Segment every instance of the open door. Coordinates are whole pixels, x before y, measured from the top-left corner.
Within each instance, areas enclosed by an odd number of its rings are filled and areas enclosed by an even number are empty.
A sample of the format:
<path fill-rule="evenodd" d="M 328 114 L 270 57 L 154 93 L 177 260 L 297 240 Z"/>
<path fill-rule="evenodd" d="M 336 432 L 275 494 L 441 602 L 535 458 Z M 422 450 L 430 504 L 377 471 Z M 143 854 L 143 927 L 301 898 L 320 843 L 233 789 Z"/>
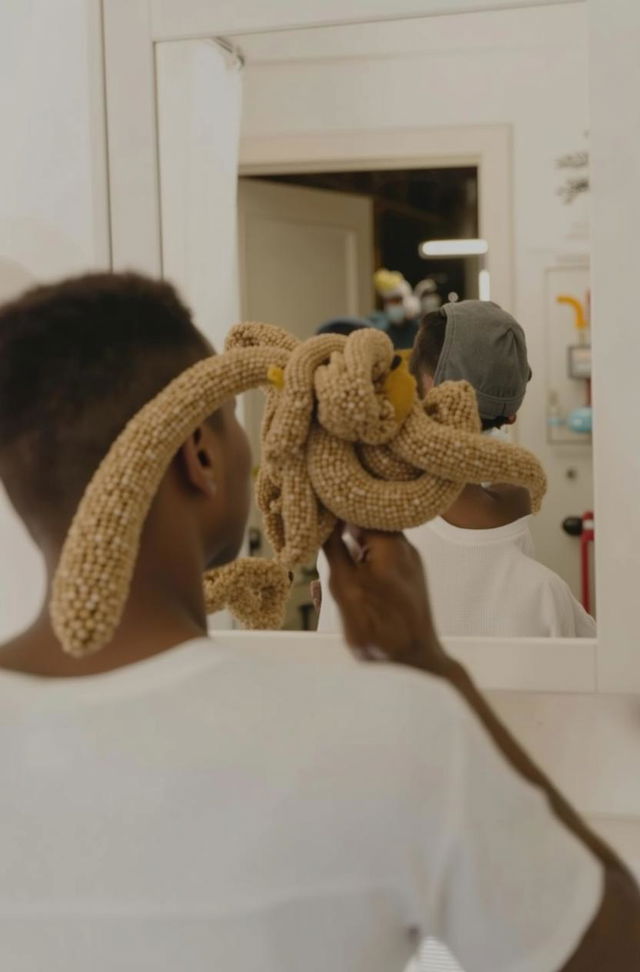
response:
<path fill-rule="evenodd" d="M 373 234 L 372 202 L 368 197 L 278 184 L 246 178 L 239 181 L 239 216 L 241 299 L 244 319 L 261 320 L 279 324 L 302 338 L 310 336 L 321 323 L 334 316 L 367 314 L 372 310 Z"/>
<path fill-rule="evenodd" d="M 327 319 L 338 316 L 363 316 L 373 308 L 373 217 L 371 200 L 363 196 L 277 184 L 245 178 L 239 181 L 239 258 L 242 319 L 278 324 L 302 339 L 308 337 Z M 295 585 L 285 626 L 293 629 L 307 627 L 310 614 L 308 591 L 309 575 L 303 570 Z M 259 456 L 259 442 L 263 405 L 261 392 L 247 393 L 244 409 L 245 422 L 254 457 Z M 254 505 L 250 520 L 251 551 L 260 556 L 272 555 L 262 536 L 260 515 Z"/>

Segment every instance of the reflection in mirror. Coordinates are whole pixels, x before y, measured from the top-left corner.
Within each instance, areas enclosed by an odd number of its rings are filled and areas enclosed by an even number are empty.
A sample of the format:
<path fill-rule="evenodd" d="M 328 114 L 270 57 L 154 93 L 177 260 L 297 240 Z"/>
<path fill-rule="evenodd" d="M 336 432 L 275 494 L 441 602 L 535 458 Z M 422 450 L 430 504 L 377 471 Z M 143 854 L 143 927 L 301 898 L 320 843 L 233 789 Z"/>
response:
<path fill-rule="evenodd" d="M 376 152 L 367 162 L 359 145 L 351 159 L 342 154 L 333 161 L 282 157 L 282 165 L 251 166 L 239 183 L 241 293 L 244 318 L 278 322 L 302 338 L 331 327 L 346 333 L 355 322 L 383 329 L 410 360 L 422 392 L 448 378 L 468 379 L 477 391 L 485 434 L 505 437 L 532 450 L 545 465 L 550 485 L 541 512 L 533 518 L 524 491 L 494 483 L 469 486 L 446 515 L 409 533 L 425 560 L 436 621 L 443 635 L 594 637 L 593 550 L 589 310 L 586 12 L 579 4 L 240 37 L 236 40 L 246 56 L 243 131 L 245 140 L 355 132 L 388 132 L 387 162 Z M 429 148 L 428 128 L 444 125 L 466 130 L 477 125 L 508 126 L 512 188 L 481 177 L 482 146 L 475 157 L 446 158 Z M 287 628 L 337 630 L 340 622 L 328 588 L 323 556 L 297 575 L 286 621 Z M 247 426 L 256 450 L 262 405 L 258 393 L 246 405 Z M 422 155 L 403 150 L 403 130 L 426 131 Z M 502 212 L 507 240 L 487 237 L 488 214 Z M 255 510 L 253 532 L 255 551 L 268 554 Z"/>

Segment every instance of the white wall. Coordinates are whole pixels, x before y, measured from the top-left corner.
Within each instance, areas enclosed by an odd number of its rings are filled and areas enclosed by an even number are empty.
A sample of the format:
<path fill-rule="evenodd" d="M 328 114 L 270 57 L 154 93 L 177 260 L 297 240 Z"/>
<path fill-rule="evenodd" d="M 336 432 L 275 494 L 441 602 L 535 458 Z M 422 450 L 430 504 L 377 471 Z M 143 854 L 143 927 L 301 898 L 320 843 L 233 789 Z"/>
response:
<path fill-rule="evenodd" d="M 561 6 L 432 18 L 393 23 L 313 30 L 236 38 L 248 58 L 245 75 L 243 136 L 262 136 L 357 129 L 388 128 L 395 145 L 402 135 L 396 129 L 423 126 L 509 124 L 513 129 L 515 313 L 527 331 L 534 377 L 519 423 L 520 441 L 538 453 L 549 470 L 552 489 L 535 529 L 538 554 L 578 586 L 578 554 L 576 541 L 562 535 L 559 524 L 565 514 L 582 512 L 583 495 L 591 492 L 591 451 L 583 446 L 559 453 L 546 444 L 544 361 L 544 271 L 558 256 L 588 251 L 586 239 L 571 240 L 576 230 L 582 230 L 587 217 L 586 199 L 567 208 L 556 194 L 562 178 L 554 166 L 557 156 L 586 146 L 585 133 L 588 129 L 586 3 Z M 574 486 L 565 478 L 568 465 L 578 468 L 579 480 Z"/>
<path fill-rule="evenodd" d="M 217 349 L 222 349 L 230 321 L 238 320 L 239 300 L 237 280 L 236 204 L 239 129 L 241 110 L 242 70 L 238 60 L 213 41 L 192 40 L 158 44 L 156 58 L 158 138 L 159 157 L 163 272 L 187 297 L 196 323 Z"/>
<path fill-rule="evenodd" d="M 108 264 L 108 247 L 104 145 L 104 127 L 101 108 L 102 75 L 98 0 L 11 0 L 0 5 L 0 129 L 3 138 L 0 153 L 0 260 L 9 258 L 37 281 Z M 0 640 L 28 622 L 41 601 L 43 576 L 39 558 L 4 498 L 0 494 Z"/>
<path fill-rule="evenodd" d="M 639 528 L 640 456 L 638 424 L 640 397 L 637 366 L 639 341 L 637 324 L 638 226 L 640 222 L 640 193 L 638 183 L 640 168 L 640 102 L 636 95 L 640 84 L 640 6 L 636 0 L 590 0 L 592 80 L 594 210 L 597 232 L 594 237 L 594 313 L 603 326 L 594 334 L 595 365 L 594 404 L 604 423 L 595 431 L 598 456 L 597 502 L 600 513 L 601 553 L 609 568 L 601 581 L 604 606 L 603 621 L 617 651 L 602 653 L 599 660 L 599 684 L 605 691 L 624 686 L 626 692 L 640 692 L 639 646 L 637 612 L 640 565 Z"/>

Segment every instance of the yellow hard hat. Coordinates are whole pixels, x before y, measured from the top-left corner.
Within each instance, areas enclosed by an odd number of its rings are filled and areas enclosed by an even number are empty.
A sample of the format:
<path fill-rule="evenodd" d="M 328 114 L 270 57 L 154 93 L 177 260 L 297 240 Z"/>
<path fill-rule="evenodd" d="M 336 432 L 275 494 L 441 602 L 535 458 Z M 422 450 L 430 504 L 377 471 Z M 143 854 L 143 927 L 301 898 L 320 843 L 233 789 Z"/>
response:
<path fill-rule="evenodd" d="M 411 289 L 409 284 L 401 273 L 397 271 L 391 271 L 385 268 L 380 268 L 374 274 L 373 278 L 375 287 L 377 292 L 383 299 L 397 296 L 402 297 L 409 293 Z"/>

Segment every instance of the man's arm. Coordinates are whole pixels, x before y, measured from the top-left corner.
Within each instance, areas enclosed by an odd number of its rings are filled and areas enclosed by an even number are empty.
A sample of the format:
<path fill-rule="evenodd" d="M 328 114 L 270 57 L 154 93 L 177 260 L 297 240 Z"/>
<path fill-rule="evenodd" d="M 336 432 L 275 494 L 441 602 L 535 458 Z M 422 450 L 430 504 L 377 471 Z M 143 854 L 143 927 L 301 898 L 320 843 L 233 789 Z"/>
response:
<path fill-rule="evenodd" d="M 622 972 L 640 969 L 640 890 L 627 869 L 610 847 L 586 825 L 584 821 L 531 759 L 497 717 L 466 671 L 459 663 L 449 660 L 438 672 L 462 695 L 478 716 L 498 747 L 516 771 L 546 792 L 554 813 L 600 860 L 604 869 L 604 891 L 600 908 L 573 956 L 560 972 L 603 972 L 610 969 Z"/>
<path fill-rule="evenodd" d="M 434 631 L 421 561 L 417 552 L 402 535 L 365 532 L 358 534 L 359 560 L 355 562 L 337 529 L 325 547 L 331 570 L 331 590 L 340 608 L 346 639 L 355 652 L 364 658 L 379 660 L 382 651 L 386 660 L 408 665 L 447 680 L 473 710 L 499 749 L 515 771 L 545 792 L 555 815 L 600 861 L 604 870 L 604 892 L 599 910 L 570 960 L 559 972 L 636 972 L 640 967 L 640 891 L 625 866 L 607 844 L 592 831 L 531 759 L 497 717 L 462 665 L 447 656 Z"/>

